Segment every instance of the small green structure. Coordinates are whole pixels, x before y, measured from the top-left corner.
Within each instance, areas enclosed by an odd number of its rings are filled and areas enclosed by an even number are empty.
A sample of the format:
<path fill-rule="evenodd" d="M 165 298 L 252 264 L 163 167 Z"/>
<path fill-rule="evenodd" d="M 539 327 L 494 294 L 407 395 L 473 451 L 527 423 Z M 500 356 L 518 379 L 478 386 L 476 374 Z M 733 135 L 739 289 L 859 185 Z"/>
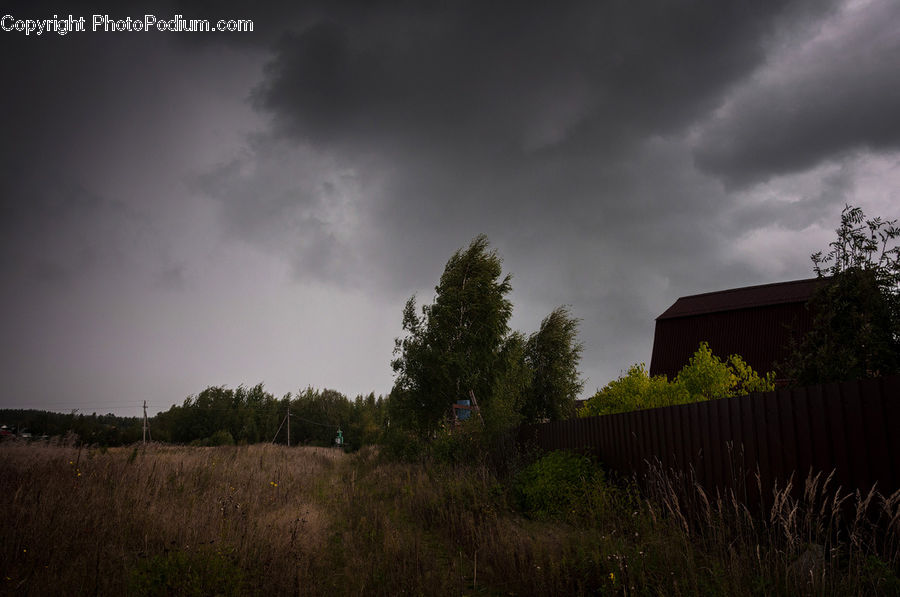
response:
<path fill-rule="evenodd" d="M 344 442 L 342 431 L 339 427 L 334 442 L 337 447 L 342 447 Z"/>

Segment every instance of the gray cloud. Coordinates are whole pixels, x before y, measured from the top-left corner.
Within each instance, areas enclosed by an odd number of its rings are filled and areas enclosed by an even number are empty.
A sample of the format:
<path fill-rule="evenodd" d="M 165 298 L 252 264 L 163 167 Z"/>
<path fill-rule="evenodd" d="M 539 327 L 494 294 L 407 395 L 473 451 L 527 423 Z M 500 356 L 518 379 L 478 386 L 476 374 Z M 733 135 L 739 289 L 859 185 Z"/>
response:
<path fill-rule="evenodd" d="M 191 184 L 192 189 L 211 198 L 216 206 L 225 241 L 239 241 L 261 248 L 277 257 L 285 257 L 290 263 L 297 280 L 304 281 L 311 279 L 347 286 L 358 286 L 361 273 L 355 242 L 361 212 L 365 211 L 358 198 L 358 182 L 351 170 L 341 168 L 326 156 L 305 147 L 290 146 L 267 137 L 257 139 L 239 156 L 197 177 Z"/>
<path fill-rule="evenodd" d="M 0 185 L 0 192 L 5 198 L 0 221 L 0 267 L 10 283 L 13 276 L 22 276 L 36 283 L 68 287 L 77 277 L 92 271 L 103 270 L 112 271 L 126 267 L 131 248 L 146 241 L 139 218 L 128 205 L 102 196 L 51 169 L 43 175 L 55 180 L 52 188 L 44 188 L 44 179 L 34 176 L 21 181 L 21 186 L 9 184 L 10 178 Z"/>
<path fill-rule="evenodd" d="M 696 210 L 721 209 L 704 193 L 661 199 L 659 181 L 665 177 L 641 162 L 646 142 L 659 135 L 678 137 L 696 119 L 718 104 L 731 85 L 759 67 L 765 59 L 765 43 L 779 19 L 809 19 L 818 15 L 808 5 L 700 3 L 689 6 L 655 3 L 651 6 L 580 4 L 520 6 L 513 11 L 478 3 L 460 3 L 444 9 L 404 9 L 389 3 L 363 12 L 324 12 L 319 22 L 281 37 L 253 99 L 256 107 L 274 116 L 273 133 L 323 152 L 380 184 L 363 190 L 374 228 L 381 233 L 364 252 L 393 285 L 409 285 L 427 275 L 420 249 L 444 256 L 482 230 L 499 236 L 539 234 L 540 245 L 566 246 L 573 237 L 609 234 L 615 239 L 623 228 L 651 227 L 671 213 L 691 224 Z M 525 238 L 514 244 L 530 252 Z M 407 252 L 402 244 L 420 248 Z M 828 12 L 824 2 L 816 10 Z"/>
<path fill-rule="evenodd" d="M 280 131 L 332 147 L 365 146 L 370 150 L 398 143 L 414 143 L 408 150 L 446 150 L 453 146 L 491 157 L 556 146 L 566 140 L 573 150 L 616 144 L 633 131 L 660 132 L 679 126 L 713 104 L 724 87 L 763 60 L 762 37 L 785 3 L 734 4 L 701 2 L 689 7 L 660 2 L 649 6 L 564 3 L 560 5 L 458 3 L 447 9 L 400 10 L 389 3 L 361 13 L 327 15 L 304 30 L 286 33 L 275 47 L 275 56 L 267 68 L 267 78 L 256 94 L 258 106 L 275 113 Z"/>
<path fill-rule="evenodd" d="M 426 302 L 448 256 L 480 232 L 487 233 L 513 275 L 514 326 L 528 333 L 553 307 L 568 303 L 581 319 L 589 391 L 650 354 L 654 318 L 680 295 L 811 275 L 807 254 L 826 245 L 844 201 L 862 204 L 868 213 L 890 217 L 900 155 L 894 142 L 897 38 L 889 29 L 897 10 L 890 2 L 785 2 L 503 3 L 312 2 L 253 6 L 213 2 L 162 2 L 146 10 L 206 18 L 254 18 L 257 31 L 249 36 L 90 35 L 32 39 L 0 34 L 0 76 L 8 84 L 0 98 L 4 119 L 0 156 L 0 277 L 18 293 L 4 297 L 4 374 L 17 397 L 101 393 L 109 400 L 138 394 L 169 405 L 209 384 L 266 381 L 277 394 L 308 384 L 388 392 L 391 338 L 399 333 L 402 301 L 415 291 Z M 120 8 L 77 5 L 71 11 L 120 13 Z M 16 13 L 42 16 L 23 4 Z"/>
<path fill-rule="evenodd" d="M 744 84 L 736 88 L 715 117 L 700 127 L 694 151 L 698 166 L 736 185 L 742 185 L 777 175 L 810 168 L 828 159 L 860 150 L 890 150 L 900 148 L 900 78 L 897 74 L 897 65 L 900 61 L 900 41 L 895 24 L 900 18 L 900 5 L 892 2 L 868 2 L 849 6 L 801 43 L 779 48 L 771 60 Z"/>

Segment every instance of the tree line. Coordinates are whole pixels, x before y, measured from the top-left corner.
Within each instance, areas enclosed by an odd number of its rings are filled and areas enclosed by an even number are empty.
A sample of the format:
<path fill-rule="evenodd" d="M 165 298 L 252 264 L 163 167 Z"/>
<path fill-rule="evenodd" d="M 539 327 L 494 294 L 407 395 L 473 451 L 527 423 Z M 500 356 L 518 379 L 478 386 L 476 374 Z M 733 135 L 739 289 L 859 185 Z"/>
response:
<path fill-rule="evenodd" d="M 172 443 L 209 446 L 274 442 L 283 444 L 287 442 L 289 425 L 291 444 L 332 445 L 340 429 L 346 448 L 353 449 L 378 442 L 384 425 L 386 408 L 385 399 L 372 393 L 351 399 L 336 390 L 310 388 L 278 398 L 259 385 L 251 387 L 228 388 L 213 385 L 148 419 L 151 440 Z M 48 436 L 56 439 L 68 437 L 77 442 L 103 446 L 119 446 L 143 440 L 143 417 L 121 417 L 110 414 L 102 415 L 66 414 L 35 410 L 0 410 L 0 421 L 16 432 L 29 432 L 33 441 Z"/>
<path fill-rule="evenodd" d="M 580 321 L 565 304 L 554 309 L 543 319 L 538 330 L 530 334 L 510 329 L 512 276 L 503 272 L 502 259 L 483 234 L 449 257 L 430 303 L 417 306 L 416 295 L 410 297 L 402 311 L 403 336 L 396 339 L 392 368 L 396 379 L 388 397 L 369 395 L 350 399 L 336 390 L 311 388 L 278 398 L 259 385 L 232 389 L 213 385 L 150 419 L 153 440 L 202 445 L 287 441 L 288 428 L 292 442 L 331 445 L 339 428 L 349 448 L 380 442 L 386 432 L 396 431 L 419 440 L 431 440 L 454 426 L 453 403 L 473 399 L 480 409 L 475 417 L 489 434 L 522 424 L 575 417 L 576 399 L 585 385 L 578 369 L 583 347 L 577 336 Z M 811 332 L 794 340 L 791 357 L 779 366 L 781 375 L 801 385 L 900 373 L 900 231 L 895 220 L 867 219 L 860 208 L 846 206 L 830 250 L 811 255 L 816 275 L 828 280 L 808 303 L 814 319 Z M 735 354 L 722 360 L 703 345 L 674 380 L 650 378 L 641 363 L 597 392 L 580 411 L 582 416 L 721 397 L 772 388 L 771 372 L 755 373 Z M 0 423 L 29 430 L 34 435 L 59 435 L 72 431 L 85 442 L 112 445 L 135 442 L 142 437 L 142 419 L 104 415 L 67 415 L 37 411 L 0 411 Z"/>
<path fill-rule="evenodd" d="M 47 438 L 64 438 L 68 436 L 87 443 L 108 446 L 124 445 L 140 440 L 142 436 L 142 419 L 138 417 L 124 417 L 108 414 L 61 413 L 32 409 L 0 409 L 0 423 L 8 428 L 14 437 L 24 438 L 30 436 L 32 442 Z"/>
<path fill-rule="evenodd" d="M 175 406 L 154 416 L 154 438 L 177 443 L 192 443 L 205 445 L 246 444 L 265 442 L 287 443 L 289 437 L 292 444 L 332 445 L 340 429 L 346 445 L 353 448 L 377 442 L 384 419 L 385 403 L 383 397 L 371 394 L 350 399 L 336 390 L 308 388 L 293 395 L 289 394 L 279 398 L 266 391 L 261 383 L 252 387 L 239 386 L 233 389 L 220 386 L 210 386 L 195 396 L 189 396 L 181 406 Z"/>

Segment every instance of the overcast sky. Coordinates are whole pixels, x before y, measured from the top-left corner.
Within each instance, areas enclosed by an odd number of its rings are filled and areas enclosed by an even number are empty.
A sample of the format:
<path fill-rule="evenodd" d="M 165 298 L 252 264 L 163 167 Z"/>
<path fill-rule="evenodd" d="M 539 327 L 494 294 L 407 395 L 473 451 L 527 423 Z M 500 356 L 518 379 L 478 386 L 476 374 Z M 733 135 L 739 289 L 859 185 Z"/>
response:
<path fill-rule="evenodd" d="M 268 8 L 241 2 L 146 2 L 127 9 L 91 1 L 53 5 L 2 2 L 3 23 L 63 16 L 85 17 L 87 31 L 66 34 L 0 31 L 0 318 L 0 406 L 136 415 L 145 399 L 152 415 L 211 385 L 263 384 L 277 396 L 310 386 L 355 394 L 391 391 L 390 360 L 404 302 L 412 294 L 429 303 L 448 256 L 485 232 L 513 277 L 513 328 L 530 334 L 553 308 L 566 303 L 580 319 L 587 395 L 636 362 L 649 362 L 655 318 L 681 295 L 813 276 L 809 253 L 827 247 L 845 203 L 861 206 L 868 216 L 900 216 L 900 3 L 893 0 L 810 1 L 360 2 L 291 2 L 295 7 Z M 124 18 L 252 19 L 253 33 L 91 32 L 93 14 Z"/>

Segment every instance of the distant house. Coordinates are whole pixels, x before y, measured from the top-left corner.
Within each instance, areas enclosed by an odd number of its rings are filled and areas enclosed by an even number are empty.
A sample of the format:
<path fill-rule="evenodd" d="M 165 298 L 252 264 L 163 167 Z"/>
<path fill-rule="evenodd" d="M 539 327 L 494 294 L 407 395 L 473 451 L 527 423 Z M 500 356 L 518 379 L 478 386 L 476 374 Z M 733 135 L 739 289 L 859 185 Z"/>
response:
<path fill-rule="evenodd" d="M 775 367 L 789 355 L 791 336 L 798 339 L 810 329 L 813 318 L 805 306 L 816 290 L 824 283 L 822 278 L 809 279 L 746 287 L 682 297 L 657 318 L 650 368 L 650 375 L 666 374 L 670 380 L 685 366 L 702 341 L 706 341 L 714 354 L 722 358 L 738 353 L 756 372 L 777 371 Z"/>

